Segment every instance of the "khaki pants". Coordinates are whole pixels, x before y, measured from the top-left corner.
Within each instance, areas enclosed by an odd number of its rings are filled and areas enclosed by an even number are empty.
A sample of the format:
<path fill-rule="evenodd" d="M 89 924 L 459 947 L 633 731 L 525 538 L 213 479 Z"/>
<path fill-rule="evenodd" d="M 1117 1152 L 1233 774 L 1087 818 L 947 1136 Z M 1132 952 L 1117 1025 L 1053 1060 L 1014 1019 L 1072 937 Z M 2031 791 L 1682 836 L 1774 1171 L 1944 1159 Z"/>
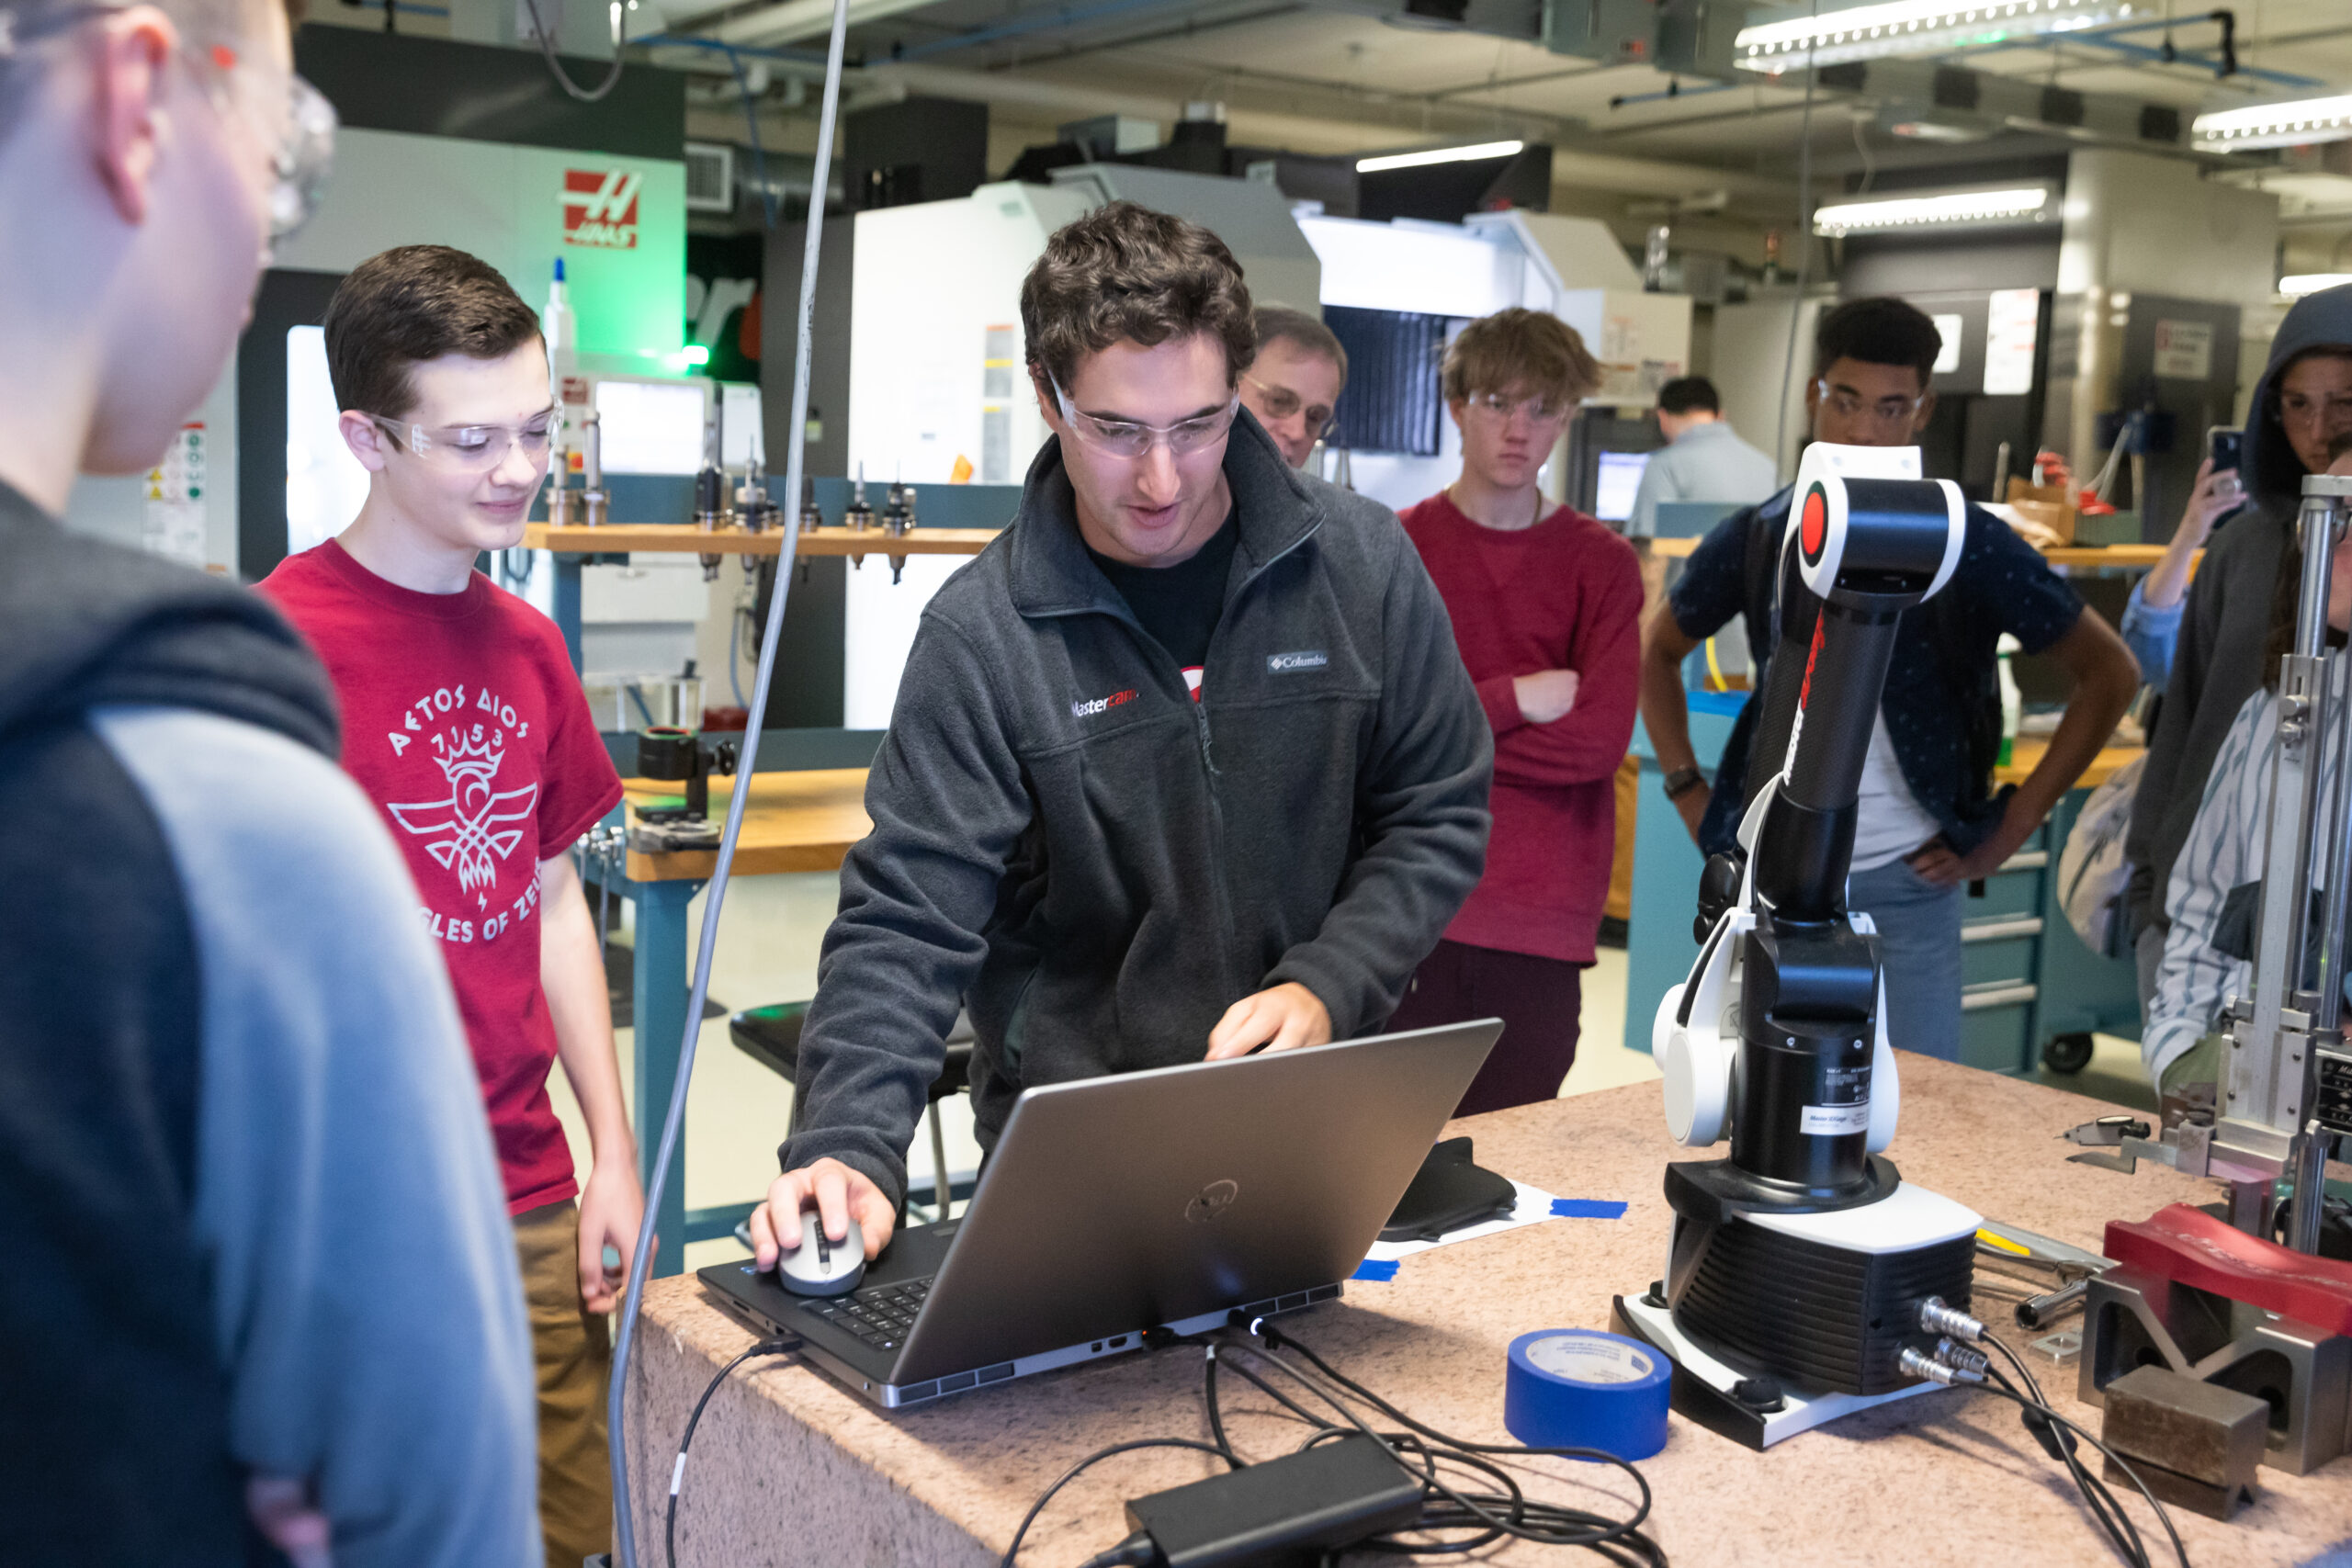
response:
<path fill-rule="evenodd" d="M 576 1202 L 565 1200 L 513 1217 L 534 1348 L 537 1376 L 539 1444 L 539 1507 L 548 1568 L 580 1568 L 584 1557 L 612 1551 L 612 1503 L 606 1441 L 605 1402 L 610 1357 L 609 1326 L 605 1317 L 584 1311 L 580 1293 L 577 1260 L 578 1222 Z"/>

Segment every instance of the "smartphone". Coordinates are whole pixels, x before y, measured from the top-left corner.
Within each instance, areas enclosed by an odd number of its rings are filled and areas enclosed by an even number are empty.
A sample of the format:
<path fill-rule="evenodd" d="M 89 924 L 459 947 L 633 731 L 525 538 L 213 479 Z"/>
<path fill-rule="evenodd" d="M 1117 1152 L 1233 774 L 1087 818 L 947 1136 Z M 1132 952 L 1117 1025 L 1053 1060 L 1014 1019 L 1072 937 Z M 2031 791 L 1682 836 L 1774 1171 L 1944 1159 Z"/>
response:
<path fill-rule="evenodd" d="M 2241 467 L 2244 434 L 2242 428 L 2211 427 L 2208 433 L 2209 454 L 2215 472 L 2237 469 Z"/>

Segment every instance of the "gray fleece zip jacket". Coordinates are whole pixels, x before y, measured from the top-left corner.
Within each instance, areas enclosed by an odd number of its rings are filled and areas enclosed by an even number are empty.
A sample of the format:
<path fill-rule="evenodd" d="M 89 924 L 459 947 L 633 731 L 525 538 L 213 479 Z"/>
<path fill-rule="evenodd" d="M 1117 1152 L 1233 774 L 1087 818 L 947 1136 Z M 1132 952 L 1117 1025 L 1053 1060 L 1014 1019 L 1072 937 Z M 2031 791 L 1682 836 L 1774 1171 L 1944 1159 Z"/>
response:
<path fill-rule="evenodd" d="M 2292 359 L 2323 344 L 2352 348 L 2352 285 L 2306 296 L 2285 317 L 2250 404 L 2242 475 L 2250 504 L 2225 524 L 2207 549 L 2188 594 L 2172 668 L 2133 807 L 2125 852 L 2132 868 L 2129 904 L 2143 921 L 2166 927 L 2164 895 L 2174 863 L 2190 831 L 2218 751 L 2243 704 L 2266 680 L 2264 659 L 2281 557 L 2290 548 L 2305 469 L 2286 438 L 2276 413 L 2277 383 Z"/>
<path fill-rule="evenodd" d="M 865 798 L 874 831 L 850 852 L 801 1045 L 803 1126 L 780 1150 L 786 1169 L 831 1155 L 902 1196 L 908 1147 L 960 1003 L 968 1005 L 976 1035 L 972 1083 L 979 1140 L 991 1145 L 1023 1087 L 1201 1060 L 1217 1018 L 1244 995 L 1294 980 L 1317 994 L 1340 1039 L 1377 1030 L 1482 872 L 1493 741 L 1438 594 L 1396 516 L 1379 504 L 1296 474 L 1246 412 L 1238 418 L 1224 462 L 1240 534 L 1196 704 L 1174 659 L 1148 636 L 1085 551 L 1057 444 L 1049 441 L 1032 466 L 1015 524 L 944 586 L 925 610 Z"/>

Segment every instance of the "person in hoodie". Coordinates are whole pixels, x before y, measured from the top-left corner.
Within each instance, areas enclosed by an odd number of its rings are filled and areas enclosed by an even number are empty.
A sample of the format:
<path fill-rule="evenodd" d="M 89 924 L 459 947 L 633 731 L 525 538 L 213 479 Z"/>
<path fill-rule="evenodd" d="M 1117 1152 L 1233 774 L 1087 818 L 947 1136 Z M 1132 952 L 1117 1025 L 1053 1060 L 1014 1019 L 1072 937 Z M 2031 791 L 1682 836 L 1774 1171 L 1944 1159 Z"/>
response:
<path fill-rule="evenodd" d="M 2352 434 L 2352 284 L 2308 295 L 2287 313 L 2248 407 L 2242 477 L 2248 504 L 2220 528 L 2193 580 L 2134 803 L 2125 847 L 2132 872 L 2124 901 L 2135 940 L 2143 1015 L 2150 1010 L 2171 919 L 2164 894 L 2199 807 L 2217 754 L 2242 709 L 2270 674 L 2266 659 L 2281 567 L 2291 556 L 2303 477 L 2328 470 L 2332 443 Z"/>
<path fill-rule="evenodd" d="M 528 1337 L 490 1141 L 443 969 L 416 920 L 405 871 L 368 803 L 336 768 L 337 716 L 323 673 L 275 611 L 233 585 L 61 530 L 76 471 L 133 473 L 152 467 L 226 364 L 268 246 L 313 197 L 333 117 L 292 74 L 288 16 L 276 0 L 175 0 L 132 6 L 0 0 L 0 210 L 40 219 L 0 222 L 0 1563 L 234 1566 L 288 1552 L 302 1564 L 518 1568 L 537 1561 Z"/>
<path fill-rule="evenodd" d="M 761 1268 L 799 1243 L 806 1202 L 837 1241 L 854 1214 L 871 1257 L 891 1235 L 910 1144 L 960 1002 L 972 1017 L 974 1120 L 989 1148 L 1023 1087 L 1320 1043 L 1377 1030 L 1480 874 L 1487 829 L 1491 729 L 1457 651 L 1442 603 L 1393 513 L 1295 471 L 1238 397 L 1256 344 L 1249 291 L 1226 244 L 1197 224 L 1116 201 L 1057 231 L 1023 283 L 1021 309 L 1032 383 L 1053 436 L 1031 464 L 1016 521 L 926 606 L 866 794 L 874 830 L 850 852 L 801 1043 L 803 1115 L 752 1230 Z"/>
<path fill-rule="evenodd" d="M 2279 662 L 2294 643 L 2299 595 L 2290 589 L 2273 595 L 2260 683 L 2242 704 L 2215 753 L 2199 806 L 2168 878 L 2164 907 L 2167 923 L 2142 1038 L 2143 1060 L 2169 1126 L 2193 1111 L 2213 1111 L 2228 1039 L 2225 1009 L 2231 996 L 2249 994 L 2279 742 Z M 2352 626 L 2352 539 L 2335 548 L 2327 615 L 2331 641 L 2340 642 Z M 2331 663 L 2325 702 L 2339 713 L 2347 700 L 2347 661 L 2338 659 Z M 2352 476 L 2352 431 L 2330 442 L 2330 473 Z M 2301 549 L 2294 547 L 2283 558 L 2281 588 L 2300 581 Z M 2319 787 L 2323 794 L 2334 786 L 2331 759 L 2322 756 Z"/>

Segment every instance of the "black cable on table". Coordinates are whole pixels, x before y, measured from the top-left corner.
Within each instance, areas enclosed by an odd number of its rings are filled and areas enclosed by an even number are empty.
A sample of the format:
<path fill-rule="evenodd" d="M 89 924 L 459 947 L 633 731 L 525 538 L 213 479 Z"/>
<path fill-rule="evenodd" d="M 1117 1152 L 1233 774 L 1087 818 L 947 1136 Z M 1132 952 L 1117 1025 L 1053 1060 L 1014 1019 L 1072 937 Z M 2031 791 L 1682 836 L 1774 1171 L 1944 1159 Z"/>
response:
<path fill-rule="evenodd" d="M 1599 1449 L 1475 1443 L 1458 1439 L 1406 1416 L 1393 1404 L 1338 1371 L 1307 1347 L 1262 1323 L 1254 1325 L 1266 1348 L 1250 1350 L 1333 1403 L 1357 1429 L 1379 1443 L 1408 1473 L 1414 1473 L 1392 1442 L 1382 1438 L 1351 1410 L 1276 1353 L 1277 1346 L 1295 1348 L 1330 1380 L 1415 1432 L 1464 1456 L 1567 1457 L 1611 1464 L 1632 1475 L 1641 1494 L 1640 1506 L 1630 1519 L 1614 1520 L 1561 1505 L 1525 1502 L 1514 1483 L 1511 1497 L 1477 1498 L 1432 1479 L 1426 1483 L 1431 1492 L 1453 1506 L 1454 1513 L 1426 1514 L 1416 1529 L 1458 1528 L 1493 1531 L 1539 1544 L 1586 1547 L 1619 1562 L 1664 1565 L 1666 1554 L 1638 1529 L 1653 1506 L 1649 1484 L 1634 1464 Z M 1451 1553 L 1462 1550 L 1458 1542 L 1422 1545 L 1387 1540 L 1376 1544 L 1375 1549 L 1413 1555 Z M 1501 1505 L 1510 1512 L 1498 1517 L 1487 1505 Z"/>
<path fill-rule="evenodd" d="M 1040 1495 L 1023 1518 L 1000 1564 L 1000 1568 L 1012 1568 L 1025 1536 L 1043 1509 L 1058 1492 L 1094 1464 L 1126 1452 L 1159 1448 L 1180 1448 L 1198 1450 L 1226 1461 L 1238 1469 L 1240 1465 L 1211 1444 L 1190 1438 L 1158 1438 L 1132 1440 L 1099 1450 L 1077 1462 Z M 1110 1568 L 1123 1559 L 1103 1553 L 1093 1561 L 1102 1568 Z"/>
<path fill-rule="evenodd" d="M 719 1387 L 739 1368 L 752 1359 L 788 1353 L 800 1348 L 803 1342 L 798 1336 L 757 1340 L 726 1364 L 713 1377 L 697 1400 L 682 1434 L 666 1506 L 665 1522 L 665 1554 L 670 1568 L 676 1568 L 675 1530 L 677 1506 L 686 1456 L 704 1411 Z"/>
<path fill-rule="evenodd" d="M 2135 1568 L 2150 1568 L 2150 1562 L 2137 1529 L 2101 1479 L 2090 1473 L 2079 1461 L 2073 1440 L 2063 1431 L 2048 1423 L 2048 1401 L 2031 1369 L 2011 1348 L 1988 1335 L 1987 1341 L 2013 1366 L 2035 1402 L 2044 1410 L 2021 1412 L 2021 1420 L 2041 1443 L 2062 1460 L 2092 1514 L 2127 1563 Z M 2011 1386 L 1996 1366 L 1990 1374 L 2005 1386 Z"/>
<path fill-rule="evenodd" d="M 2047 1405 L 1995 1382 L 1979 1385 L 1997 1396 L 2010 1400 L 2027 1410 L 2039 1412 L 2053 1424 L 2072 1431 L 2096 1448 L 2128 1478 L 2154 1509 L 2165 1530 L 2181 1568 L 2189 1568 L 2189 1559 L 2164 1506 L 2156 1499 L 2130 1462 L 2086 1429 Z M 1984 1339 L 1998 1346 L 2000 1342 L 1988 1333 Z"/>

